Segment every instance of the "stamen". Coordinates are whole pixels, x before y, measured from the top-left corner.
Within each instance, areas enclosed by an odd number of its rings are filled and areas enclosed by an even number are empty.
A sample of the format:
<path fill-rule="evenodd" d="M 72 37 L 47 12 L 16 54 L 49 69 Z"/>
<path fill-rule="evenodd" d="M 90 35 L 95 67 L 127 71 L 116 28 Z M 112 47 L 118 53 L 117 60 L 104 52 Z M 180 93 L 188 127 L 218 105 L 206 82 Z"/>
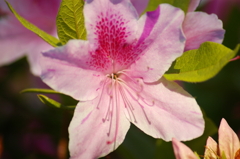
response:
<path fill-rule="evenodd" d="M 139 97 L 137 93 L 135 98 L 134 95 L 129 91 L 133 91 L 132 90 L 126 83 L 120 82 L 122 83 L 119 83 L 123 85 L 125 89 L 129 94 L 132 98 L 133 99 L 136 101 L 138 101 Z M 133 92 L 135 93 L 134 89 Z"/>
<path fill-rule="evenodd" d="M 129 81 L 133 82 L 136 86 L 137 87 L 133 87 L 131 88 L 137 91 L 135 92 L 141 92 L 143 90 L 143 86 L 142 85 L 138 83 L 138 79 L 137 81 L 132 78 L 123 71 L 120 71 L 121 73 L 122 74 L 129 79 Z M 126 83 L 125 80 L 121 79 L 123 78 L 118 78 L 120 81 Z M 135 88 L 139 88 L 140 85 L 140 89 L 139 90 Z"/>
<path fill-rule="evenodd" d="M 142 97 L 141 96 L 141 100 L 147 105 L 152 107 L 153 105 L 154 107 L 155 101 L 151 101 L 153 102 L 150 104 L 146 102 L 148 101 L 144 101 L 146 100 Z"/>
<path fill-rule="evenodd" d="M 133 118 L 135 123 L 137 123 L 137 121 L 134 113 L 133 112 L 134 109 L 132 105 L 129 101 L 123 89 L 122 88 L 121 86 L 119 89 L 119 90 L 122 96 L 124 103 L 125 106 L 128 112 L 130 119 L 131 121 L 132 119 L 131 118 L 131 114 L 132 114 Z M 130 114 L 129 111 L 132 113 Z"/>
<path fill-rule="evenodd" d="M 217 157 L 215 158 L 220 159 L 220 156 L 216 153 L 218 152 L 216 152 L 210 148 L 209 149 L 206 145 L 205 147 L 205 154 L 207 152 L 206 149 L 215 155 L 214 157 Z M 203 156 L 204 158 L 207 157 L 206 155 Z M 211 153 L 210 156 L 210 157 L 213 157 Z M 209 157 L 209 156 L 208 156 L 208 157 Z"/>
<path fill-rule="evenodd" d="M 108 122 L 109 120 L 110 109 L 112 102 L 112 96 L 110 96 L 108 108 L 107 112 L 105 116 L 106 117 L 102 119 L 103 123 L 107 120 Z"/>
<path fill-rule="evenodd" d="M 99 109 L 99 105 L 101 101 L 104 89 L 108 79 L 107 77 L 104 81 L 103 87 L 101 93 L 99 101 L 96 108 Z"/>
<path fill-rule="evenodd" d="M 144 106 L 143 106 L 138 102 L 143 112 L 146 119 L 151 126 L 151 122 L 148 117 L 144 109 Z"/>
<path fill-rule="evenodd" d="M 112 111 L 109 112 L 110 121 L 109 130 L 107 134 L 107 136 L 110 136 L 112 124 L 112 120 L 113 114 L 112 116 L 113 112 L 113 108 Z"/>
<path fill-rule="evenodd" d="M 123 85 L 124 83 L 126 87 L 128 87 L 136 92 L 141 92 L 143 89 L 142 85 L 138 84 L 136 87 L 132 87 L 132 85 L 126 83 L 123 79 L 119 78 L 118 79 Z M 140 89 L 136 89 L 136 88 L 140 86 Z"/>
<path fill-rule="evenodd" d="M 118 89 L 119 91 L 118 86 L 118 82 L 116 80 L 112 79 L 112 85 L 113 87 L 112 88 L 114 89 L 113 93 L 114 91 L 113 97 L 115 100 L 115 102 L 113 102 L 113 109 L 115 105 L 116 121 L 115 130 L 113 139 L 109 141 L 107 141 L 107 144 L 112 144 L 114 141 L 114 150 L 116 146 L 116 139 L 118 131 L 119 125 L 119 114 L 120 110 L 119 110 L 120 108 L 118 104 L 119 103 L 118 98 L 119 98 Z M 114 111 L 115 110 L 111 111 L 114 112 Z M 112 122 L 112 117 L 111 120 Z M 110 127 L 111 129 L 111 124 Z"/>
<path fill-rule="evenodd" d="M 109 117 L 110 121 L 109 130 L 107 134 L 107 136 L 110 136 L 112 125 L 113 116 L 114 110 L 114 101 L 115 100 L 111 100 L 111 104 L 109 105 L 109 109 L 111 106 L 111 111 L 109 112 L 110 118 Z M 113 93 L 114 85 L 115 80 L 113 78 L 113 74 L 111 74 L 111 83 L 112 87 L 111 85 L 112 91 Z M 112 98 L 114 99 L 115 95 L 114 97 L 114 92 Z M 107 142 L 108 144 L 108 141 Z"/>

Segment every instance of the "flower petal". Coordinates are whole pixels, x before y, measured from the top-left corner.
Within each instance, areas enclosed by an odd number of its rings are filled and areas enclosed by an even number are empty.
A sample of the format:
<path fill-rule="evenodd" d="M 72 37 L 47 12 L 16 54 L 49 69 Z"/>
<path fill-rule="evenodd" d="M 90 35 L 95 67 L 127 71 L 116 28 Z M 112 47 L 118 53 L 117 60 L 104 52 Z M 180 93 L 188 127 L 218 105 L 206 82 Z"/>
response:
<path fill-rule="evenodd" d="M 195 155 L 191 149 L 184 144 L 178 141 L 178 140 L 174 138 L 172 139 L 172 143 L 174 151 L 174 152 L 176 159 L 198 159 L 196 155 Z"/>
<path fill-rule="evenodd" d="M 222 155 L 223 150 L 227 158 L 232 159 L 235 157 L 235 154 L 240 147 L 239 139 L 238 138 L 236 134 L 231 128 L 228 124 L 225 119 L 222 119 L 220 125 L 218 135 L 219 133 L 219 147 L 220 155 Z"/>
<path fill-rule="evenodd" d="M 14 36 L 4 37 L 2 38 L 0 34 L 0 49 L 1 47 L 0 56 L 0 65 L 4 65 L 9 64 L 14 61 L 18 59 L 23 56 L 25 55 L 28 50 L 27 46 L 29 42 L 28 36 L 23 34 L 22 36 Z M 14 43 L 13 41 L 14 38 Z M 0 27 L 1 29 L 1 25 Z"/>
<path fill-rule="evenodd" d="M 222 23 L 217 17 L 217 16 L 213 14 L 209 15 L 205 13 L 201 12 L 191 12 L 187 14 L 183 24 L 183 30 L 185 35 L 187 39 L 185 47 L 184 51 L 185 50 L 186 51 L 194 49 L 198 49 L 201 44 L 202 43 L 208 41 L 216 42 L 218 43 L 222 43 L 224 36 L 225 32 L 223 28 Z"/>
<path fill-rule="evenodd" d="M 210 137 L 208 137 L 205 150 L 204 154 L 204 158 L 209 159 L 218 159 L 218 154 L 219 156 L 218 151 L 218 146 L 216 142 Z"/>
<path fill-rule="evenodd" d="M 0 46 L 1 50 L 0 55 L 0 65 L 5 65 L 10 63 L 16 60 L 25 55 L 29 55 L 29 61 L 31 66 L 31 70 L 34 75 L 40 75 L 40 69 L 37 61 L 37 57 L 41 55 L 41 51 L 51 49 L 49 48 L 53 48 L 39 37 L 24 27 L 15 17 L 11 12 L 5 2 L 1 1 L 0 7 L 0 11 L 3 16 L 0 20 Z M 38 27 L 52 35 L 57 36 L 55 22 L 57 12 L 60 4 L 60 0 L 54 0 L 50 1 L 46 0 L 10 0 L 8 1 L 19 14 L 32 23 Z"/>
<path fill-rule="evenodd" d="M 70 137 L 69 147 L 71 159 L 94 159 L 99 157 L 104 156 L 117 148 L 123 141 L 128 130 L 130 126 L 130 123 L 123 114 L 123 107 L 120 107 L 118 102 L 114 102 L 114 98 L 112 99 L 113 105 L 109 104 L 111 100 L 110 96 L 107 93 L 105 88 L 102 96 L 98 96 L 95 100 L 84 102 L 79 102 L 75 110 L 74 115 L 70 124 L 69 131 L 69 139 Z"/>
<path fill-rule="evenodd" d="M 101 72 L 97 72 L 90 69 L 86 62 L 88 55 L 89 46 L 87 41 L 75 40 L 71 40 L 64 46 L 45 52 L 41 58 L 39 58 L 42 71 L 41 77 L 43 81 L 53 88 L 53 89 L 58 91 L 69 95 L 76 99 L 85 101 L 86 100 L 90 100 L 95 98 L 98 94 L 98 90 L 101 85 L 102 81 L 105 77 Z"/>
<path fill-rule="evenodd" d="M 85 22 L 86 28 L 88 32 L 88 39 L 91 44 L 95 46 L 96 50 L 92 50 L 91 57 L 92 55 L 91 63 L 92 67 L 94 67 L 99 70 L 107 73 L 116 72 L 125 68 L 129 66 L 135 59 L 138 54 L 135 48 L 135 44 L 137 40 L 136 36 L 137 24 L 138 15 L 135 9 L 129 0 L 96 0 L 90 1 L 90 0 L 85 3 L 84 11 L 85 17 L 87 17 Z M 91 11 L 94 10 L 94 12 Z"/>
<path fill-rule="evenodd" d="M 133 5 L 137 11 L 139 15 L 140 16 L 143 11 L 144 11 L 148 4 L 149 0 L 131 0 L 131 1 Z"/>
<path fill-rule="evenodd" d="M 85 20 L 85 25 L 88 32 L 88 40 L 90 41 L 94 41 L 98 42 L 98 40 L 102 40 L 104 39 L 99 39 L 99 34 L 101 34 L 97 32 L 99 27 L 105 27 L 105 33 L 111 34 L 109 35 L 109 39 L 114 33 L 118 32 L 117 29 L 120 29 L 124 25 L 129 33 L 134 34 L 137 29 L 137 23 L 138 15 L 134 7 L 129 0 L 86 0 L 84 8 L 84 12 Z M 127 42 L 129 37 L 133 37 L 128 35 Z M 113 28 L 106 28 L 110 26 Z M 113 32 L 113 29 L 115 29 L 115 32 Z M 101 36 L 101 38 L 105 38 L 103 37 Z M 135 38 L 134 36 L 132 39 Z M 112 41 L 107 41 L 110 42 Z"/>
<path fill-rule="evenodd" d="M 138 42 L 146 46 L 139 58 L 136 62 L 132 64 L 131 69 L 134 76 L 143 78 L 144 82 L 152 82 L 158 80 L 171 65 L 173 61 L 183 53 L 184 44 L 185 40 L 181 29 L 182 23 L 184 17 L 184 13 L 179 9 L 167 4 L 161 4 L 155 11 L 149 12 L 141 17 L 139 21 L 140 28 L 139 29 L 138 34 L 141 35 Z"/>
<path fill-rule="evenodd" d="M 140 84 L 142 87 L 142 91 L 137 92 L 135 96 L 133 92 L 127 91 L 128 95 L 128 103 L 126 102 L 124 104 L 131 108 L 125 111 L 125 113 L 128 119 L 134 124 L 147 134 L 156 138 L 161 138 L 166 141 L 170 141 L 173 137 L 179 140 L 186 141 L 198 137 L 203 134 L 204 128 L 204 120 L 200 109 L 194 98 L 186 92 L 179 86 L 176 83 L 168 81 L 163 78 L 157 82 L 151 83 L 144 83 Z M 128 82 L 129 88 L 134 84 Z"/>
<path fill-rule="evenodd" d="M 32 74 L 37 75 L 35 76 L 40 76 L 41 74 L 41 69 L 39 63 L 39 59 L 42 55 L 41 52 L 47 50 L 49 50 L 53 48 L 52 46 L 41 39 L 38 38 L 38 37 L 34 40 L 36 41 L 29 42 L 29 39 L 28 42 L 28 49 L 26 53 L 27 55 L 28 61 L 30 65 L 30 67 Z M 36 45 L 37 43 L 37 47 Z M 25 45 L 26 47 L 26 44 Z"/>
<path fill-rule="evenodd" d="M 190 3 L 188 8 L 188 12 L 192 12 L 195 11 L 200 2 L 200 0 L 190 0 Z"/>

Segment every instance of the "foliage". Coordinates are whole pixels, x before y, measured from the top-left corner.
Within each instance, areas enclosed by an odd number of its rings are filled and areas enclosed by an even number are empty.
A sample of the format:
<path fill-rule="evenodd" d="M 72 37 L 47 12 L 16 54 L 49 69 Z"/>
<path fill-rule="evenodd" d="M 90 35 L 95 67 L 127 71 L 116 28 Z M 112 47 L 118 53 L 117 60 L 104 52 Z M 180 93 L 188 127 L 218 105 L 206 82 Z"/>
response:
<path fill-rule="evenodd" d="M 9 8 L 13 13 L 16 17 L 22 24 L 24 26 L 28 29 L 36 34 L 40 37 L 45 41 L 54 47 L 61 46 L 61 45 L 60 41 L 56 38 L 50 35 L 37 27 L 29 22 L 17 13 L 11 5 L 6 0 L 6 2 L 9 7 Z"/>
<path fill-rule="evenodd" d="M 236 50 L 232 50 L 220 44 L 211 42 L 206 42 L 201 45 L 199 49 L 187 51 L 181 57 L 177 58 L 168 71 L 166 72 L 165 77 L 169 80 L 179 80 L 189 82 L 202 82 L 207 80 L 213 77 L 237 54 L 240 47 L 240 43 L 235 49 Z"/>
<path fill-rule="evenodd" d="M 57 19 L 57 23 L 58 35 L 62 43 L 63 44 L 67 43 L 68 40 L 73 39 L 86 39 L 86 30 L 84 24 L 83 8 L 84 4 L 84 0 L 62 0 L 62 1 L 58 14 Z"/>

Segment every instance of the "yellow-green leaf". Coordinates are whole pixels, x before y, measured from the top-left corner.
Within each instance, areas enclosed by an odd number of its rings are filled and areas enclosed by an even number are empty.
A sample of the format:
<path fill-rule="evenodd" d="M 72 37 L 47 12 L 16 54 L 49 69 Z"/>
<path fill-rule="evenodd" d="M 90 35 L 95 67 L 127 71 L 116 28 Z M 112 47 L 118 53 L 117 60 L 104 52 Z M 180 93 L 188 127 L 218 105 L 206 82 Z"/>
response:
<path fill-rule="evenodd" d="M 67 43 L 70 39 L 86 39 L 86 31 L 84 23 L 84 17 L 83 12 L 84 0 L 62 0 L 59 12 L 58 11 L 57 21 L 57 25 L 58 35 L 60 39 L 63 44 Z"/>
<path fill-rule="evenodd" d="M 38 97 L 42 103 L 47 104 L 45 105 L 58 108 L 67 109 L 75 109 L 76 106 L 66 106 L 48 97 L 44 95 L 40 94 L 39 93 Z"/>
<path fill-rule="evenodd" d="M 145 11 L 151 11 L 155 10 L 158 6 L 159 4 L 166 3 L 170 4 L 178 8 L 180 8 L 186 13 L 188 9 L 190 2 L 190 0 L 150 0 L 147 7 Z"/>
<path fill-rule="evenodd" d="M 61 44 L 59 40 L 51 35 L 50 35 L 42 30 L 40 29 L 36 26 L 29 22 L 18 14 L 10 4 L 6 1 L 7 4 L 9 8 L 15 16 L 20 22 L 22 25 L 28 29 L 36 34 L 40 37 L 45 41 L 54 47 L 61 46 Z"/>
<path fill-rule="evenodd" d="M 213 77 L 232 59 L 237 53 L 240 47 L 240 43 L 235 49 L 236 50 L 232 50 L 220 44 L 212 42 L 206 42 L 201 45 L 199 49 L 187 51 L 181 57 L 177 58 L 170 68 L 165 74 L 164 77 L 168 79 L 169 80 L 177 80 L 189 82 L 202 82 L 207 80 Z"/>
<path fill-rule="evenodd" d="M 21 93 L 40 93 L 55 94 L 62 94 L 59 92 L 55 91 L 51 89 L 47 89 L 35 88 L 28 88 L 30 89 L 25 89 L 20 92 Z"/>

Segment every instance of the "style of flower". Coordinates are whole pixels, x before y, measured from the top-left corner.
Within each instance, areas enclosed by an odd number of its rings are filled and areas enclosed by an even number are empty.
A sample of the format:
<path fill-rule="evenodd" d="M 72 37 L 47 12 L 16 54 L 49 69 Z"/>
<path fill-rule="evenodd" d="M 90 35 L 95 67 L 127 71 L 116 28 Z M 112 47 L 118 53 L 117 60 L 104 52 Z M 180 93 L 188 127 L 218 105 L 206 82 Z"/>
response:
<path fill-rule="evenodd" d="M 81 40 L 71 40 L 64 46 L 59 47 L 43 53 L 43 56 L 39 59 L 42 70 L 41 79 L 55 90 L 67 94 L 80 101 L 76 106 L 72 120 L 69 127 L 69 147 L 71 158 L 86 159 L 91 159 L 100 157 L 105 155 L 117 148 L 123 141 L 130 126 L 130 122 L 134 124 L 147 134 L 155 138 L 161 138 L 169 142 L 174 137 L 180 140 L 189 140 L 198 137 L 203 133 L 204 127 L 204 120 L 200 109 L 194 98 L 175 83 L 167 80 L 162 76 L 168 69 L 176 58 L 182 55 L 185 43 L 185 39 L 181 27 L 184 17 L 184 13 L 179 9 L 167 4 L 160 5 L 155 11 L 146 13 L 139 18 L 140 8 L 135 9 L 129 0 L 86 0 L 84 8 L 85 24 L 88 34 L 87 41 Z"/>
<path fill-rule="evenodd" d="M 40 70 L 37 58 L 41 55 L 41 51 L 46 50 L 54 48 L 48 44 L 39 37 L 24 27 L 15 17 L 11 12 L 6 4 L 4 0 L 0 0 L 0 61 L 0 65 L 6 65 L 11 63 L 27 54 L 28 62 L 29 60 L 31 70 L 34 75 L 40 75 Z M 26 19 L 41 29 L 54 36 L 57 36 L 56 25 L 56 17 L 61 0 L 7 0 L 19 14 Z"/>
<path fill-rule="evenodd" d="M 219 129 L 218 133 L 219 137 L 219 144 L 217 144 L 210 136 L 207 140 L 206 147 L 204 155 L 204 159 L 240 159 L 240 144 L 239 139 L 235 133 L 228 124 L 225 119 L 222 119 Z M 198 158 L 187 146 L 175 139 L 172 140 L 175 155 L 177 159 L 198 159 Z"/>

